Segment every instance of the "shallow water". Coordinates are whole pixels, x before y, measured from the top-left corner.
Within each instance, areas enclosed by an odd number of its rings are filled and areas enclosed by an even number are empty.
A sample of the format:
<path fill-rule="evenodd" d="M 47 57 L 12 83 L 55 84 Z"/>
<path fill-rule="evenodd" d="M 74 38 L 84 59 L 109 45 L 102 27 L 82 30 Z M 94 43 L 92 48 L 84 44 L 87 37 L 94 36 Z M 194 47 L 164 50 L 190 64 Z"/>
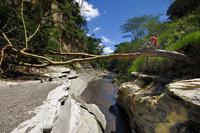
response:
<path fill-rule="evenodd" d="M 90 82 L 85 90 L 81 95 L 80 98 L 87 103 L 89 103 L 96 104 L 100 109 L 103 113 L 105 115 L 107 123 L 105 133 L 131 133 L 128 120 L 128 117 L 122 108 L 119 107 L 116 102 L 117 92 L 117 88 L 112 82 L 113 77 L 109 75 L 107 75 L 98 78 Z"/>

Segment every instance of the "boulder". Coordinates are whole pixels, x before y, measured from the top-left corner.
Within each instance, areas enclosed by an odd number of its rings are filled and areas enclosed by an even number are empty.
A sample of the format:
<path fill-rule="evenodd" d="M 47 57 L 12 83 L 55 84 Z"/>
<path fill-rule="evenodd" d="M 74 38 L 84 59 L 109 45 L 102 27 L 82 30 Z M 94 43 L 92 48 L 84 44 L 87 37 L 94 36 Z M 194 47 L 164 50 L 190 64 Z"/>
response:
<path fill-rule="evenodd" d="M 118 100 L 119 104 L 125 109 L 129 116 L 130 124 L 133 132 L 144 133 L 198 133 L 200 130 L 200 96 L 200 79 L 195 79 L 179 81 L 174 82 L 166 85 L 166 80 L 158 81 L 159 78 L 153 78 L 146 76 L 143 78 L 138 78 L 134 81 L 125 83 L 120 86 L 118 94 L 119 95 Z"/>

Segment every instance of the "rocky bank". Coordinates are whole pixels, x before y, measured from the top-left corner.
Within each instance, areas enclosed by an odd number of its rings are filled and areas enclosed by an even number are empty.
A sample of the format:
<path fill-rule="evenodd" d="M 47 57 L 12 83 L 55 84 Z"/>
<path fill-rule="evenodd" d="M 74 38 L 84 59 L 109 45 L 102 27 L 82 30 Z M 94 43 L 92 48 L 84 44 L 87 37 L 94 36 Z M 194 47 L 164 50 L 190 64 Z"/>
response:
<path fill-rule="evenodd" d="M 120 104 L 126 111 L 128 113 L 131 126 L 132 133 L 200 133 L 200 79 L 183 80 L 177 81 L 172 81 L 164 79 L 160 77 L 146 75 L 134 73 L 134 80 L 130 82 L 125 83 L 120 86 L 118 94 L 119 95 L 118 100 Z"/>
<path fill-rule="evenodd" d="M 84 90 L 89 82 L 96 76 L 100 73 L 93 71 L 85 72 L 78 74 L 74 71 L 67 68 L 60 68 L 51 67 L 47 69 L 49 69 L 45 74 L 46 78 L 44 79 L 33 81 L 14 81 L 10 82 L 6 81 L 1 81 L 0 90 L 1 94 L 0 117 L 0 133 L 10 133 L 8 132 L 16 133 L 73 133 L 100 133 L 104 132 L 106 126 L 106 122 L 105 117 L 96 105 L 92 104 L 81 103 L 76 99 Z"/>

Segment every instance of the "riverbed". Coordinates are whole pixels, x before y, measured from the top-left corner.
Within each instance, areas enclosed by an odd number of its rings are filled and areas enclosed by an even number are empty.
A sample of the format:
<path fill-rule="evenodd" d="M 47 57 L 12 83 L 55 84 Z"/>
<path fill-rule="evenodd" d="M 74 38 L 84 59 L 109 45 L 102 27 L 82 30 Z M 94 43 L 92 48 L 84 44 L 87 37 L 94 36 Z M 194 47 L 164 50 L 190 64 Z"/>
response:
<path fill-rule="evenodd" d="M 95 78 L 90 82 L 89 83 L 87 87 L 79 97 L 79 99 L 81 102 L 85 102 L 88 104 L 96 104 L 100 109 L 105 116 L 107 125 L 106 126 L 105 133 L 131 133 L 128 120 L 128 117 L 123 109 L 119 107 L 116 101 L 117 95 L 117 86 L 112 83 L 114 76 L 115 75 L 111 73 L 107 73 L 109 74 L 100 75 Z"/>
<path fill-rule="evenodd" d="M 0 124 L 1 125 L 0 132 L 4 133 L 8 133 L 14 129 L 21 132 L 23 130 L 25 131 L 41 125 L 33 125 L 36 123 L 41 123 L 40 119 L 45 120 L 39 117 L 39 114 L 44 114 L 51 113 L 52 110 L 48 110 L 53 108 L 49 105 L 53 104 L 49 98 L 51 96 L 55 93 L 55 102 L 56 98 L 60 103 L 59 97 L 56 92 L 60 90 L 63 94 L 67 95 L 66 100 L 65 106 L 62 105 L 60 115 L 58 115 L 58 123 L 61 122 L 58 126 L 53 127 L 54 132 L 59 133 L 58 132 L 57 128 L 61 126 L 65 128 L 68 122 L 68 126 L 73 125 L 72 117 L 75 117 L 77 114 L 74 114 L 74 109 L 72 112 L 63 110 L 63 109 L 67 109 L 71 110 L 72 102 L 73 100 L 73 106 L 76 106 L 77 108 L 78 117 L 76 117 L 76 120 L 79 124 L 76 123 L 74 129 L 80 128 L 78 130 L 82 133 L 82 129 L 86 129 L 86 132 L 94 132 L 90 129 L 96 126 L 96 129 L 94 133 L 103 131 L 103 132 L 108 133 L 130 133 L 129 126 L 128 118 L 125 112 L 118 105 L 116 101 L 117 95 L 117 86 L 111 83 L 115 75 L 111 73 L 107 72 L 92 70 L 81 72 L 77 76 L 73 71 L 67 76 L 62 72 L 67 70 L 59 70 L 58 68 L 59 72 L 54 73 L 50 74 L 54 76 L 53 81 L 32 81 L 6 82 L 2 81 L 0 86 L 1 96 L 1 100 L 0 105 L 1 109 L 0 114 L 1 117 Z M 53 112 L 58 112 L 60 107 L 56 104 L 57 109 Z M 62 112 L 64 112 L 66 119 L 62 119 Z M 64 88 L 66 82 L 69 86 L 69 88 Z M 52 112 L 52 118 L 57 116 Z M 103 126 L 97 127 L 99 126 L 98 121 Z M 38 121 L 36 122 L 32 122 L 33 119 Z M 74 79 L 69 79 L 69 77 L 74 77 Z M 66 133 L 68 130 L 63 129 Z M 59 75 L 56 79 L 55 75 Z M 105 126 L 105 118 L 107 123 Z M 64 87 L 63 91 L 61 87 Z M 95 107 L 96 104 L 99 107 Z M 98 114 L 92 114 L 96 112 Z M 102 129 L 99 131 L 98 128 Z M 99 108 L 101 110 L 98 112 Z M 64 127 L 62 123 L 64 123 Z M 103 113 L 105 116 L 104 118 Z M 56 126 L 56 120 L 55 123 Z"/>

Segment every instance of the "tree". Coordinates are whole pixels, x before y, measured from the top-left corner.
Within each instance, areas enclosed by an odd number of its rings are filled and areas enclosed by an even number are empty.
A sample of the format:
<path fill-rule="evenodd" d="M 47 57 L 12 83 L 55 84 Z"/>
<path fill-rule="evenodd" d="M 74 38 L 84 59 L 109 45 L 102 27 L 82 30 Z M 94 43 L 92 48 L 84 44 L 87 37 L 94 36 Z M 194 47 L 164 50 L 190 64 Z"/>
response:
<path fill-rule="evenodd" d="M 103 53 L 103 49 L 104 47 L 105 46 L 101 45 L 101 39 L 97 39 L 94 37 L 90 36 L 89 38 L 88 36 L 86 48 L 87 48 L 87 53 L 92 54 L 94 54 L 99 55 Z"/>
<path fill-rule="evenodd" d="M 140 17 L 135 17 L 127 20 L 121 27 L 122 32 L 126 34 L 125 37 L 131 37 L 132 42 L 133 40 L 137 40 L 143 37 L 148 33 L 148 30 L 147 25 L 152 24 L 156 22 L 158 22 L 158 16 L 148 15 L 144 15 Z"/>
<path fill-rule="evenodd" d="M 200 1 L 198 0 L 176 0 L 174 1 L 173 1 L 167 11 L 167 16 L 168 14 L 169 18 L 173 20 L 174 19 L 180 18 L 187 15 L 195 12 L 195 10 L 197 14 L 199 14 L 200 8 Z"/>

